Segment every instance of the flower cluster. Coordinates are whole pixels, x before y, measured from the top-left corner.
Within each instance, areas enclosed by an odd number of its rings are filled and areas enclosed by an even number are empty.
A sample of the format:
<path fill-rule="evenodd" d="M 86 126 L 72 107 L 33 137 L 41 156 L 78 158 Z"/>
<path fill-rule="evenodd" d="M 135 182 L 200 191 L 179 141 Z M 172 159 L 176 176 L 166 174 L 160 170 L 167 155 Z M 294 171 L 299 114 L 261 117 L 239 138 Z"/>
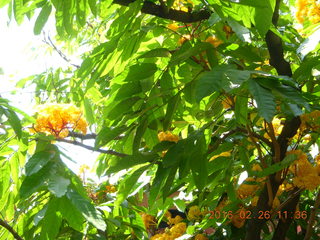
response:
<path fill-rule="evenodd" d="M 157 234 L 151 237 L 151 240 L 173 240 L 183 235 L 186 231 L 187 226 L 185 222 L 181 222 L 176 224 L 167 231 L 164 233 Z"/>
<path fill-rule="evenodd" d="M 312 131 L 319 132 L 320 126 L 320 111 L 318 110 L 316 110 L 310 113 L 304 114 L 300 116 L 301 121 L 300 130 L 303 131 L 308 130 L 310 129 Z"/>
<path fill-rule="evenodd" d="M 55 136 L 57 138 L 64 138 L 68 136 L 70 130 L 78 130 L 85 134 L 87 130 L 87 123 L 83 117 L 81 111 L 76 107 L 70 104 L 47 104 L 39 106 L 38 114 L 34 128 L 35 132 L 42 132 L 51 135 Z"/>
<path fill-rule="evenodd" d="M 189 210 L 187 216 L 188 220 L 193 221 L 201 221 L 202 217 L 208 213 L 207 211 L 201 211 L 199 207 L 197 206 L 191 206 Z"/>
<path fill-rule="evenodd" d="M 320 185 L 320 177 L 318 173 L 318 167 L 313 165 L 309 162 L 306 154 L 300 150 L 293 150 L 286 153 L 289 154 L 293 154 L 297 155 L 298 159 L 291 165 L 289 170 L 296 176 L 293 179 L 293 185 L 300 188 L 305 188 L 309 190 L 313 190 Z"/>
<path fill-rule="evenodd" d="M 179 141 L 179 136 L 175 135 L 170 132 L 161 132 L 158 134 L 158 138 L 160 142 L 164 141 L 177 142 Z"/>
<path fill-rule="evenodd" d="M 272 123 L 274 134 L 276 137 L 279 136 L 283 128 L 283 125 L 281 123 L 281 119 L 277 118 L 274 118 L 272 121 Z M 271 139 L 268 133 L 265 133 L 264 137 L 270 140 Z M 270 127 L 267 128 L 268 132 L 272 131 L 268 128 Z"/>
<path fill-rule="evenodd" d="M 168 210 L 165 215 L 166 216 L 168 225 L 174 225 L 183 221 L 183 218 L 181 216 L 177 215 L 173 218 L 170 212 Z"/>
<path fill-rule="evenodd" d="M 212 45 L 216 48 L 223 43 L 223 41 L 219 39 L 214 36 L 209 36 L 206 40 L 206 42 L 210 43 Z"/>
<path fill-rule="evenodd" d="M 174 9 L 186 12 L 190 11 L 187 9 L 190 8 L 193 6 L 193 2 L 190 0 L 176 0 L 178 1 L 174 1 L 173 8 Z"/>
<path fill-rule="evenodd" d="M 307 20 L 308 20 L 312 23 L 316 23 L 320 22 L 320 4 L 318 1 L 314 0 L 297 0 L 297 3 L 296 1 L 297 8 L 296 17 L 299 23 L 303 23 Z"/>
<path fill-rule="evenodd" d="M 208 238 L 202 234 L 197 234 L 194 239 L 195 240 L 208 240 Z"/>
<path fill-rule="evenodd" d="M 146 229 L 146 230 L 150 230 L 153 227 L 157 225 L 157 222 L 154 216 L 144 213 L 141 213 L 141 215 L 144 225 Z"/>
<path fill-rule="evenodd" d="M 104 192 L 109 193 L 113 193 L 117 191 L 115 186 L 113 185 L 108 185 L 104 188 L 106 188 L 104 191 Z"/>
<path fill-rule="evenodd" d="M 261 186 L 261 184 L 265 181 L 265 177 L 258 178 L 252 177 L 247 177 L 242 184 L 241 183 L 237 190 L 237 194 L 240 199 L 244 199 L 250 196 L 253 196 Z M 258 164 L 254 164 L 252 167 L 252 171 L 262 171 L 262 169 L 260 165 Z"/>

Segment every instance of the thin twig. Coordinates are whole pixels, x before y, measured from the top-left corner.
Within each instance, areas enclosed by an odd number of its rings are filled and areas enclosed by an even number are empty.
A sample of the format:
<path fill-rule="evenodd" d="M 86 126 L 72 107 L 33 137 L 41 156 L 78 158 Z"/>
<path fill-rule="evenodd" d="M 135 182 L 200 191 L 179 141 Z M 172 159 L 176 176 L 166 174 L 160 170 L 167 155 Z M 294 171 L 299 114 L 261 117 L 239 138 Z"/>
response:
<path fill-rule="evenodd" d="M 312 208 L 308 223 L 306 234 L 304 238 L 304 240 L 309 240 L 311 237 L 313 231 L 313 227 L 316 215 L 316 211 L 317 211 L 320 205 L 320 190 L 319 190 L 317 195 L 313 209 Z"/>
<path fill-rule="evenodd" d="M 5 221 L 1 219 L 0 220 L 0 226 L 2 226 L 8 230 L 14 237 L 15 239 L 19 240 L 23 240 L 23 239 L 10 225 Z"/>
<path fill-rule="evenodd" d="M 71 65 L 77 68 L 80 68 L 80 66 L 76 64 L 71 63 L 71 60 L 68 58 L 67 57 L 62 51 L 58 49 L 51 39 L 49 35 L 47 36 L 48 40 L 48 42 L 45 38 L 44 41 L 44 42 L 51 46 L 60 56 L 63 59 Z"/>
<path fill-rule="evenodd" d="M 72 140 L 62 139 L 57 138 L 56 141 L 63 142 L 75 145 L 80 146 L 89 150 L 90 150 L 103 153 L 112 155 L 120 157 L 124 157 L 129 156 L 126 154 L 117 152 L 113 150 L 96 149 L 94 147 L 86 145 L 80 142 Z"/>

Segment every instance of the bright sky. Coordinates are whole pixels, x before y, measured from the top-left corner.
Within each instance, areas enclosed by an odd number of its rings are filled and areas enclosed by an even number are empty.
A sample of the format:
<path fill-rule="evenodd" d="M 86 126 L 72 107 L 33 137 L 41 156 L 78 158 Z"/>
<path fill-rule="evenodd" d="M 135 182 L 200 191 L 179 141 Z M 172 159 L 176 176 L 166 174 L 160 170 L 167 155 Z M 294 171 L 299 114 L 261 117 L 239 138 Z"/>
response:
<path fill-rule="evenodd" d="M 55 68 L 67 64 L 59 55 L 53 51 L 52 54 L 45 51 L 45 44 L 43 41 L 43 35 L 36 36 L 33 34 L 34 18 L 31 22 L 26 19 L 19 27 L 13 20 L 8 26 L 8 19 L 6 9 L 0 9 L 0 54 L 0 68 L 3 70 L 4 74 L 0 74 L 0 82 L 1 86 L 0 91 L 1 96 L 10 100 L 12 105 L 17 107 L 30 114 L 34 112 L 33 107 L 35 103 L 33 99 L 33 88 L 23 89 L 15 88 L 16 82 L 25 77 L 43 72 L 52 67 Z M 92 168 L 99 153 L 94 152 L 75 146 L 68 144 L 59 144 L 65 149 L 67 149 L 67 155 L 78 163 L 75 164 L 64 158 L 65 163 L 76 173 L 78 172 L 80 165 L 85 164 Z M 50 33 L 50 36 L 54 36 L 55 32 L 54 23 L 50 21 L 45 27 L 45 31 Z M 94 174 L 87 173 L 88 176 L 96 181 L 98 181 Z M 91 142 L 87 142 L 84 144 L 93 144 L 92 140 Z M 16 94 L 11 94 L 11 91 L 16 91 Z"/>

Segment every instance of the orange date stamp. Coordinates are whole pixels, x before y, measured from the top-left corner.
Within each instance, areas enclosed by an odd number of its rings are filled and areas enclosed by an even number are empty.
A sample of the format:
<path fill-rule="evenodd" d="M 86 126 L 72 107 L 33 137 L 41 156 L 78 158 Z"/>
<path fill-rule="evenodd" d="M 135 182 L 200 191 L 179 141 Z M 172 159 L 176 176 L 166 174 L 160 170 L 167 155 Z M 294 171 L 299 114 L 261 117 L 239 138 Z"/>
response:
<path fill-rule="evenodd" d="M 268 220 L 274 217 L 278 217 L 280 219 L 303 219 L 303 220 L 307 219 L 307 211 L 279 211 L 275 212 L 267 211 L 259 211 L 255 214 L 253 214 L 253 212 L 249 210 L 244 210 L 238 211 L 235 213 L 232 211 L 218 211 L 214 210 L 216 211 L 209 211 L 210 214 L 209 219 L 226 219 L 224 218 L 232 219 L 234 215 L 238 215 L 240 219 L 253 219 Z"/>

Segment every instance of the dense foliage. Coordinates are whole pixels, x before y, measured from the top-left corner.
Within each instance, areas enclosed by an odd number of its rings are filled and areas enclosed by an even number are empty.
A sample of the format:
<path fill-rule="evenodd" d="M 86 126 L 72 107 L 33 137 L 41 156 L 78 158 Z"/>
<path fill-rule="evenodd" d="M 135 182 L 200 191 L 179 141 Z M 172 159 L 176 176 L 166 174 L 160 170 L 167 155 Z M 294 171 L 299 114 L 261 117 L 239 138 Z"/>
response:
<path fill-rule="evenodd" d="M 50 39 L 50 46 L 66 60 L 66 66 L 20 80 L 17 87 L 35 86 L 35 99 L 40 106 L 36 115 L 32 116 L 13 106 L 8 100 L 0 98 L 1 141 L 0 146 L 0 239 L 245 239 L 319 239 L 320 223 L 317 211 L 320 204 L 320 157 L 318 153 L 320 128 L 319 85 L 320 58 L 319 51 L 320 2 L 307 0 L 207 0 L 149 0 L 0 0 L 0 7 L 8 7 L 9 18 L 19 23 L 35 17 L 34 34 L 39 35 L 46 27 L 49 18 L 55 18 L 57 34 Z M 65 142 L 99 152 L 95 171 L 98 176 L 112 176 L 121 173 L 118 181 L 114 186 L 107 181 L 99 185 L 82 177 L 87 170 L 83 165 L 78 177 L 64 164 L 57 142 Z M 77 54 L 80 48 L 89 50 L 80 56 L 82 62 L 81 67 L 69 61 L 68 54 Z M 94 146 L 85 145 L 84 139 L 94 139 Z M 245 174 L 249 175 L 244 181 L 239 178 Z"/>

